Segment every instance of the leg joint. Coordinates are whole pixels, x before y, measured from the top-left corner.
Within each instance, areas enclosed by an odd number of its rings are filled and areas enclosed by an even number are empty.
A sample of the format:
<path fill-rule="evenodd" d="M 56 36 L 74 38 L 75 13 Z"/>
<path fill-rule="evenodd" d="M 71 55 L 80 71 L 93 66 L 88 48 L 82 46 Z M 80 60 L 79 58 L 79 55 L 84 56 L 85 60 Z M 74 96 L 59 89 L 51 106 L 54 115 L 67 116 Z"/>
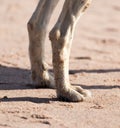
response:
<path fill-rule="evenodd" d="M 33 31 L 34 29 L 34 23 L 33 23 L 30 21 L 28 21 L 27 25 L 28 31 Z"/>
<path fill-rule="evenodd" d="M 92 0 L 85 0 L 84 6 L 82 12 L 86 11 L 86 10 L 89 6 Z"/>
<path fill-rule="evenodd" d="M 46 29 L 46 28 L 43 24 L 35 23 L 35 21 L 30 20 L 27 24 L 28 31 L 30 32 L 39 33 L 43 32 L 45 35 Z"/>
<path fill-rule="evenodd" d="M 52 44 L 56 44 L 59 48 L 64 47 L 64 45 L 68 42 L 66 40 L 67 40 L 67 36 L 65 34 L 63 34 L 60 29 L 54 29 L 54 28 L 51 30 L 51 32 L 49 33 L 49 39 L 51 40 Z M 61 45 L 59 46 L 59 45 Z M 62 46 L 60 47 L 60 46 Z"/>
<path fill-rule="evenodd" d="M 59 29 L 57 29 L 53 28 L 50 32 L 49 35 L 49 39 L 53 42 L 54 41 L 58 41 L 60 39 L 61 33 Z"/>

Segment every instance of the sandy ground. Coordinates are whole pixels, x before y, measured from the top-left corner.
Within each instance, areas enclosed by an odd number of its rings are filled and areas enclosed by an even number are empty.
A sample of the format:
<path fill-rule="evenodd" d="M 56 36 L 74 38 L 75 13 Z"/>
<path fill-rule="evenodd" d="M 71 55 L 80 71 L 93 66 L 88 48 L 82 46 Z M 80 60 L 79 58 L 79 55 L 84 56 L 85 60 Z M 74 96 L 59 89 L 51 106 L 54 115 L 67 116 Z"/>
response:
<path fill-rule="evenodd" d="M 93 94 L 92 98 L 80 103 L 71 103 L 61 102 L 56 99 L 56 94 L 55 90 L 51 89 L 35 89 L 30 86 L 31 82 L 30 75 L 30 67 L 28 53 L 28 38 L 26 26 L 27 22 L 36 6 L 38 0 L 0 0 L 0 128 L 120 128 L 120 0 L 95 0 L 90 7 L 86 13 L 81 19 L 78 24 L 76 28 L 73 45 L 71 53 L 70 62 L 70 80 L 73 85 L 78 85 L 90 90 Z M 58 7 L 55 11 L 50 23 L 48 31 L 51 29 L 55 22 L 63 4 L 63 0 L 61 0 Z M 51 59 L 49 59 L 51 56 L 51 49 L 49 40 L 46 37 L 46 60 L 52 69 Z"/>

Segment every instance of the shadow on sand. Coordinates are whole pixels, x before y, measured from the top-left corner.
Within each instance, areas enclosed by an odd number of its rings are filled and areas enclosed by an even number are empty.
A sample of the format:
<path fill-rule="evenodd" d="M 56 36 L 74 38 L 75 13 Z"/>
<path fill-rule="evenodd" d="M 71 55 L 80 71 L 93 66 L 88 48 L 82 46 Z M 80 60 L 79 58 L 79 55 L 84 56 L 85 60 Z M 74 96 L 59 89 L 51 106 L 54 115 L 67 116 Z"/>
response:
<path fill-rule="evenodd" d="M 26 69 L 16 68 L 12 67 L 8 67 L 0 65 L 0 91 L 5 90 L 18 90 L 31 89 L 35 89 L 35 88 L 31 86 L 31 74 L 30 70 Z M 45 98 L 29 97 L 19 97 L 11 98 L 3 97 L 0 101 L 4 102 L 21 101 L 27 101 L 35 103 L 49 103 L 50 101 L 54 101 L 57 99 L 55 98 Z M 70 70 L 70 74 L 80 73 L 84 72 L 89 73 L 101 73 L 116 72 L 120 72 L 120 69 L 101 69 L 97 70 Z M 90 86 L 89 84 L 89 86 L 85 85 L 77 85 L 80 86 L 86 89 L 107 89 L 120 88 L 120 86 L 118 85 L 113 85 L 115 86 L 111 85 L 107 86 L 103 85 L 94 85 Z"/>
<path fill-rule="evenodd" d="M 26 89 L 33 89 L 35 88 L 31 86 L 32 81 L 31 78 L 31 71 L 27 69 L 16 68 L 12 67 L 8 67 L 0 65 L 0 90 L 16 90 L 21 89 L 19 90 Z M 80 73 L 84 73 L 82 72 L 91 73 L 101 73 L 116 72 L 120 72 L 120 69 L 101 69 L 97 70 L 70 70 L 70 72 L 68 73 L 75 75 L 73 74 Z M 120 88 L 120 86 L 116 85 L 112 86 L 111 85 L 107 86 L 101 85 L 95 85 L 91 86 L 83 85 L 78 85 L 81 86 L 84 88 L 89 89 L 105 89 Z M 50 70 L 51 72 L 53 71 L 51 70 Z"/>
<path fill-rule="evenodd" d="M 26 102 L 26 101 L 34 103 L 48 103 L 48 104 L 52 101 L 57 101 L 57 98 L 45 98 L 31 97 L 14 97 L 10 98 L 8 97 L 4 97 L 0 99 L 0 102 Z"/>
<path fill-rule="evenodd" d="M 8 67 L 0 65 L 0 90 L 10 90 L 25 89 L 31 89 L 32 87 L 32 86 L 30 87 L 27 85 L 31 84 L 31 79 L 30 74 L 31 74 L 30 70 L 18 68 L 10 67 Z"/>

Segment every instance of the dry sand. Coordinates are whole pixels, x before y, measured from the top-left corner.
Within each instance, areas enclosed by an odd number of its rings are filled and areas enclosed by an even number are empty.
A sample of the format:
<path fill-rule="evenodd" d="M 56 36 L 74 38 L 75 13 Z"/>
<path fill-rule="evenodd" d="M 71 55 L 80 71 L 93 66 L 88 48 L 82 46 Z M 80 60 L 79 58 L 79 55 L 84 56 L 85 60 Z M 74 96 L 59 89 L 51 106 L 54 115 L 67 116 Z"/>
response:
<path fill-rule="evenodd" d="M 92 98 L 80 103 L 71 103 L 61 102 L 56 99 L 56 94 L 55 90 L 51 89 L 35 89 L 30 86 L 31 82 L 30 75 L 30 67 L 28 53 L 28 38 L 26 26 L 27 22 L 36 6 L 38 0 L 0 0 L 0 128 L 120 128 L 120 0 L 97 0 L 93 1 L 91 6 L 85 14 L 80 20 L 76 28 L 73 45 L 71 53 L 70 62 L 70 80 L 73 85 L 78 85 L 90 90 L 93 94 Z M 63 0 L 61 0 L 58 7 L 55 11 L 50 23 L 48 31 L 52 28 L 62 7 Z M 49 41 L 47 37 L 46 42 L 46 59 L 51 69 L 52 67 L 51 60 L 49 59 L 51 56 L 51 49 Z"/>

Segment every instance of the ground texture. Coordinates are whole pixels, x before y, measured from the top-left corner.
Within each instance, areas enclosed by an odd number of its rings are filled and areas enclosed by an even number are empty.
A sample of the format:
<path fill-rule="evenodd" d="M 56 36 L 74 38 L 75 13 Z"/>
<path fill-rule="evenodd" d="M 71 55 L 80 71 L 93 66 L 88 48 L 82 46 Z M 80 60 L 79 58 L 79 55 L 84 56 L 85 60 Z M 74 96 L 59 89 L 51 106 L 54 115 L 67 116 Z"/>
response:
<path fill-rule="evenodd" d="M 72 84 L 81 86 L 84 88 L 89 89 L 92 93 L 92 98 L 80 103 L 71 103 L 61 102 L 56 99 L 56 94 L 55 90 L 51 89 L 34 89 L 31 85 L 29 57 L 28 56 L 28 36 L 26 26 L 27 22 L 36 6 L 38 0 L 0 0 L 0 128 L 120 128 L 120 0 L 105 0 L 96 0 L 92 2 L 92 4 L 86 13 L 81 19 L 78 24 L 76 28 L 70 60 L 70 79 Z M 51 50 L 50 43 L 47 37 L 46 39 L 46 60 L 49 65 L 50 69 L 52 69 Z M 63 0 L 61 0 L 59 4 L 54 13 L 49 25 L 48 32 L 53 26 L 62 7 Z"/>

